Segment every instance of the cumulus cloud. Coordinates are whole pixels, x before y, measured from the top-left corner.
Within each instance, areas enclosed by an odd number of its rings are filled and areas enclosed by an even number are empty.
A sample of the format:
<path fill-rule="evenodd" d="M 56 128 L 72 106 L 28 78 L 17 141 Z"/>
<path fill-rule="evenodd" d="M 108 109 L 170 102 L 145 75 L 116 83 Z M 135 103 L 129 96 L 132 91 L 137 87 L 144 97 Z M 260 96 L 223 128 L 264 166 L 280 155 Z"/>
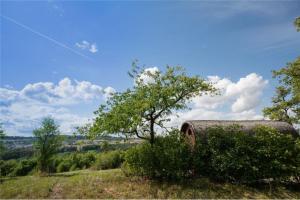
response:
<path fill-rule="evenodd" d="M 106 87 L 104 90 L 104 95 L 105 99 L 107 99 L 111 97 L 115 92 L 116 94 L 116 90 L 114 88 L 110 87 Z"/>
<path fill-rule="evenodd" d="M 260 103 L 260 98 L 262 94 L 263 90 L 268 83 L 268 81 L 263 79 L 263 77 L 256 74 L 256 73 L 252 73 L 244 77 L 240 78 L 240 80 L 236 82 L 232 82 L 232 81 L 226 78 L 221 79 L 220 77 L 216 76 L 209 76 L 208 81 L 212 82 L 219 91 L 221 95 L 215 96 L 205 95 L 194 98 L 193 102 L 197 108 L 215 109 L 226 104 L 231 104 L 231 112 L 241 112 L 253 109 Z"/>
<path fill-rule="evenodd" d="M 83 50 L 87 50 L 91 52 L 92 53 L 96 53 L 98 51 L 96 43 L 91 43 L 85 40 L 83 40 L 83 41 L 75 43 L 75 47 L 76 46 L 81 49 Z"/>
<path fill-rule="evenodd" d="M 15 90 L 4 88 L 0 88 L 0 109 L 1 119 L 8 134 L 31 134 L 32 130 L 38 126 L 42 117 L 50 116 L 59 122 L 62 133 L 71 133 L 73 128 L 76 126 L 82 125 L 88 121 L 91 116 L 84 116 L 80 113 L 73 111 L 72 106 L 87 105 L 97 102 L 97 107 L 99 101 L 104 100 L 115 92 L 114 88 L 108 86 L 104 89 L 100 86 L 87 81 L 73 81 L 67 77 L 60 80 L 57 84 L 50 82 L 43 82 L 33 83 L 25 85 L 23 89 Z M 94 110 L 90 110 L 91 115 Z"/>
<path fill-rule="evenodd" d="M 106 92 L 99 86 L 87 81 L 76 81 L 72 82 L 68 77 L 61 79 L 57 85 L 51 82 L 42 82 L 27 84 L 23 89 L 19 91 L 15 91 L 13 96 L 17 94 L 19 98 L 25 98 L 38 101 L 38 102 L 55 104 L 56 105 L 71 104 L 76 103 L 80 101 L 86 101 L 96 99 Z M 5 95 L 6 99 L 10 95 Z M 14 91 L 10 91 L 11 94 Z"/>
<path fill-rule="evenodd" d="M 197 120 L 252 120 L 263 119 L 263 116 L 255 110 L 261 102 L 261 97 L 265 87 L 268 83 L 268 81 L 263 79 L 263 77 L 255 73 L 250 74 L 241 78 L 236 82 L 234 82 L 227 78 L 221 78 L 218 76 L 208 76 L 208 80 L 218 89 L 220 94 L 215 96 L 207 95 L 199 96 L 192 99 L 191 110 L 178 112 L 176 115 L 172 116 L 171 122 L 168 124 L 171 126 L 178 126 L 184 121 L 193 119 Z"/>
<path fill-rule="evenodd" d="M 146 68 L 142 74 L 141 73 L 138 80 L 134 80 L 136 84 L 137 81 L 140 81 L 144 83 L 145 84 L 149 84 L 154 83 L 154 80 L 152 76 L 150 75 L 153 75 L 158 72 L 159 72 L 159 71 L 158 67 L 149 67 L 151 68 Z"/>

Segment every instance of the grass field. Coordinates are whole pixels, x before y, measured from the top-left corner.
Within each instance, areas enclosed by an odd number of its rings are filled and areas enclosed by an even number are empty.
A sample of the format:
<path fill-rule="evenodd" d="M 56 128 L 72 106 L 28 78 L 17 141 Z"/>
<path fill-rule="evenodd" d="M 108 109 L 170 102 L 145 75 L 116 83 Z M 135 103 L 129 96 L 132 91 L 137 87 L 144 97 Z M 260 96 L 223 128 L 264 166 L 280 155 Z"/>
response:
<path fill-rule="evenodd" d="M 107 170 L 97 171 L 83 170 L 72 172 L 56 174 L 48 177 L 30 176 L 11 178 L 7 178 L 1 179 L 0 190 L 0 199 L 11 198 L 296 198 L 300 199 L 300 191 L 295 187 L 287 188 L 283 186 L 276 186 L 271 193 L 268 186 L 260 186 L 260 189 L 247 186 L 236 185 L 225 183 L 214 183 L 205 178 L 191 180 L 184 182 L 177 183 L 152 181 L 135 177 L 125 177 L 119 168 L 114 170 Z"/>

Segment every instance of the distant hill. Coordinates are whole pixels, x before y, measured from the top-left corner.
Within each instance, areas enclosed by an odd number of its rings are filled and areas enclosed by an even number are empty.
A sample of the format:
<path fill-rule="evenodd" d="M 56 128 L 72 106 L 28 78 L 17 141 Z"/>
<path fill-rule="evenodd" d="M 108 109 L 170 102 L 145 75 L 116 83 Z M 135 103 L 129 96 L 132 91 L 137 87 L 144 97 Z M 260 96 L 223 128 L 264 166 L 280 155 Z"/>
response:
<path fill-rule="evenodd" d="M 32 136 L 27 137 L 25 136 L 5 136 L 3 139 L 4 144 L 7 149 L 24 148 L 33 146 L 32 145 L 36 138 Z M 93 143 L 94 145 L 95 143 L 97 144 L 102 141 L 121 141 L 125 139 L 121 137 L 105 136 L 101 136 L 97 137 L 93 140 L 90 140 L 85 137 L 86 136 L 79 135 L 75 136 L 71 135 L 63 135 L 65 139 L 64 142 L 65 145 L 72 145 L 76 144 L 77 141 L 86 141 L 83 143 L 89 143 L 89 144 Z"/>
<path fill-rule="evenodd" d="M 124 141 L 124 138 L 120 137 L 104 136 L 100 136 L 93 140 L 88 139 L 83 136 L 76 136 L 64 135 L 65 139 L 62 147 L 60 148 L 59 153 L 74 152 L 79 150 L 84 152 L 85 151 L 94 151 L 101 152 L 102 150 L 101 146 L 104 141 L 108 142 L 110 150 L 119 149 L 126 149 L 133 145 L 135 145 L 141 141 L 137 139 L 133 139 L 129 141 Z M 6 149 L 0 158 L 4 160 L 24 158 L 33 156 L 34 152 L 33 149 L 33 145 L 36 138 L 31 136 L 32 137 L 16 136 L 6 136 L 3 140 Z"/>

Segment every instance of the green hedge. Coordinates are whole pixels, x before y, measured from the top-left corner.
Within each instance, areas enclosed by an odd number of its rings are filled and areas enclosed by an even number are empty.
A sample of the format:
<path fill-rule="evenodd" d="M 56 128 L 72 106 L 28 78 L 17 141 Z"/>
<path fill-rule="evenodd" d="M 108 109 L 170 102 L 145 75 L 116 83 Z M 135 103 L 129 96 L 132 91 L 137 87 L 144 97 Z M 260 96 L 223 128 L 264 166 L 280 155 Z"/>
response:
<path fill-rule="evenodd" d="M 277 130 L 267 127 L 259 126 L 254 130 L 254 134 L 252 135 L 243 132 L 241 127 L 235 126 L 225 128 L 221 127 L 213 127 L 207 130 L 206 136 L 197 138 L 197 143 L 194 158 L 194 164 L 198 174 L 207 175 L 213 178 L 235 182 L 252 182 L 264 179 L 271 179 L 281 181 L 289 180 L 292 177 L 298 177 L 300 161 L 299 160 L 300 152 L 299 140 L 295 140 L 291 135 L 279 133 Z"/>
<path fill-rule="evenodd" d="M 122 168 L 125 174 L 130 175 L 139 175 L 154 178 L 179 179 L 187 177 L 191 175 L 196 176 L 206 176 L 215 179 L 233 182 L 249 183 L 266 179 L 278 181 L 290 181 L 293 177 L 299 180 L 300 168 L 300 139 L 296 140 L 291 135 L 283 134 L 272 128 L 260 126 L 256 127 L 253 134 L 249 134 L 242 131 L 242 127 L 236 126 L 231 126 L 226 128 L 217 126 L 208 129 L 205 135 L 197 135 L 195 148 L 191 149 L 180 136 L 178 132 L 166 137 L 157 138 L 153 147 L 147 142 L 141 144 L 128 150 L 125 155 L 125 162 Z"/>

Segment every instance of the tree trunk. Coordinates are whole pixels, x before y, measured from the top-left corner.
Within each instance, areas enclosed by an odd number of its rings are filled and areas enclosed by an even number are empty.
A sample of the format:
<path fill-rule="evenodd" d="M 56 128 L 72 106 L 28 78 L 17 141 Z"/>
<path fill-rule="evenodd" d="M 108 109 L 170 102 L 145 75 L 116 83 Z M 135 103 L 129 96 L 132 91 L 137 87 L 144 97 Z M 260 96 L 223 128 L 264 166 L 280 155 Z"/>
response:
<path fill-rule="evenodd" d="M 154 143 L 154 120 L 155 119 L 151 118 L 150 123 L 150 143 L 152 147 Z"/>

